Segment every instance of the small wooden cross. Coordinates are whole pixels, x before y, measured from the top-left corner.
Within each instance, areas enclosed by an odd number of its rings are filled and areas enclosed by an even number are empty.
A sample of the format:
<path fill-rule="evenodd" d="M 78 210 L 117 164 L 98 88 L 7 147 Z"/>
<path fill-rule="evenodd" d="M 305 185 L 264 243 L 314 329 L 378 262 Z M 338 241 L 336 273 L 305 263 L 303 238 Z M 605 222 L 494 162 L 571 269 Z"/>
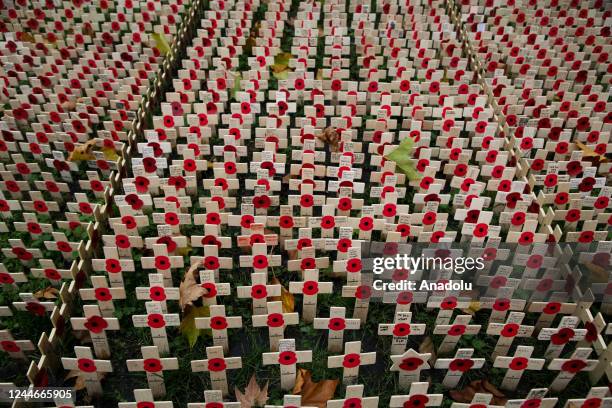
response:
<path fill-rule="evenodd" d="M 267 297 L 276 297 L 281 295 L 281 285 L 277 284 L 273 285 L 267 283 L 267 273 L 256 273 L 251 274 L 252 286 L 237 286 L 237 292 L 238 298 L 252 298 L 253 304 L 253 315 L 263 315 L 267 313 Z"/>
<path fill-rule="evenodd" d="M 111 317 L 102 317 L 100 309 L 97 305 L 83 305 L 84 317 L 74 317 L 70 319 L 72 326 L 74 330 L 88 330 L 91 337 L 94 350 L 96 357 L 104 359 L 109 358 L 111 354 L 107 336 L 106 330 L 120 330 L 118 319 Z"/>
<path fill-rule="evenodd" d="M 582 371 L 591 371 L 595 369 L 600 361 L 596 360 L 589 360 L 588 358 L 592 352 L 592 348 L 576 348 L 569 359 L 553 359 L 548 366 L 548 370 L 556 370 L 560 371 L 555 379 L 550 386 L 550 389 L 557 392 L 562 390 L 566 387 L 576 374 Z"/>
<path fill-rule="evenodd" d="M 238 402 L 223 402 L 222 392 L 218 390 L 205 390 L 204 393 L 204 403 L 188 403 L 187 407 L 190 408 L 240 408 L 242 403 Z"/>
<path fill-rule="evenodd" d="M 532 312 L 541 313 L 535 325 L 537 333 L 542 327 L 550 327 L 558 313 L 559 314 L 569 315 L 573 314 L 577 307 L 577 304 L 565 302 L 561 300 L 566 298 L 566 293 L 554 293 L 551 296 L 551 300 L 547 302 L 531 302 L 528 307 L 528 312 Z"/>
<path fill-rule="evenodd" d="M 500 336 L 491 357 L 495 358 L 500 355 L 507 355 L 515 337 L 530 337 L 534 330 L 534 326 L 521 325 L 526 313 L 518 312 L 510 312 L 505 323 L 490 323 L 487 329 L 487 334 Z"/>
<path fill-rule="evenodd" d="M 508 400 L 505 406 L 507 408 L 516 408 L 531 407 L 531 406 L 543 408 L 552 408 L 556 406 L 558 398 L 545 398 L 545 395 L 550 391 L 546 388 L 534 388 L 529 391 L 525 399 L 515 400 Z"/>
<path fill-rule="evenodd" d="M 396 312 L 394 320 L 394 323 L 390 324 L 380 323 L 378 329 L 378 335 L 392 335 L 392 342 L 390 351 L 391 355 L 398 355 L 404 353 L 405 350 L 408 343 L 408 339 L 410 335 L 421 335 L 425 334 L 426 324 L 411 324 L 412 312 Z"/>
<path fill-rule="evenodd" d="M 451 404 L 451 408 L 503 408 L 503 406 L 491 405 L 491 402 L 493 398 L 493 395 L 488 393 L 476 393 L 472 399 L 471 403 L 462 403 L 454 402 Z"/>
<path fill-rule="evenodd" d="M 240 255 L 240 267 L 252 267 L 255 272 L 267 273 L 269 267 L 280 266 L 281 260 L 281 255 L 268 255 L 267 250 L 267 244 L 263 243 L 256 243 L 252 245 L 252 255 Z"/>
<path fill-rule="evenodd" d="M 215 277 L 214 271 L 210 270 L 202 270 L 199 272 L 201 285 L 207 292 L 201 298 L 204 305 L 217 305 L 217 296 L 229 296 L 231 293 L 231 285 L 228 283 L 220 283 L 216 282 Z"/>
<path fill-rule="evenodd" d="M 151 408 L 172 408 L 173 406 L 172 401 L 154 401 L 153 392 L 149 389 L 134 389 L 135 402 L 120 402 L 118 405 L 119 408 L 140 408 L 144 407 Z"/>
<path fill-rule="evenodd" d="M 24 352 L 29 352 L 35 350 L 34 344 L 29 340 L 15 340 L 9 330 L 0 330 L 0 349 L 8 354 L 11 358 L 16 359 L 26 359 L 26 356 Z"/>
<path fill-rule="evenodd" d="M 299 317 L 298 313 L 283 313 L 281 301 L 277 301 L 273 302 L 267 302 L 267 313 L 265 314 L 252 316 L 254 327 L 262 327 L 267 326 L 269 330 L 270 351 L 278 351 L 279 341 L 283 339 L 285 327 L 289 325 L 295 325 L 299 323 Z"/>
<path fill-rule="evenodd" d="M 390 401 L 390 407 L 414 407 L 437 406 L 441 405 L 443 398 L 443 394 L 428 394 L 427 391 L 429 386 L 429 382 L 415 382 L 410 385 L 409 394 L 407 395 L 392 395 Z"/>
<path fill-rule="evenodd" d="M 199 329 L 212 329 L 214 346 L 222 346 L 225 353 L 229 353 L 229 347 L 227 329 L 230 328 L 237 328 L 242 327 L 242 318 L 239 316 L 226 317 L 225 306 L 223 305 L 214 305 L 209 308 L 211 317 L 195 318 L 195 326 Z"/>
<path fill-rule="evenodd" d="M 329 400 L 327 403 L 327 408 L 338 408 L 353 407 L 374 408 L 378 407 L 379 398 L 378 396 L 370 397 L 363 397 L 364 389 L 364 385 L 348 385 L 346 388 L 345 399 Z"/>
<path fill-rule="evenodd" d="M 548 360 L 558 358 L 561 354 L 566 344 L 572 341 L 577 341 L 582 340 L 586 336 L 587 330 L 585 329 L 577 329 L 580 319 L 576 316 L 564 316 L 560 321 L 557 328 L 543 328 L 538 335 L 538 340 L 551 340 L 545 352 L 544 358 Z"/>
<path fill-rule="evenodd" d="M 564 408 L 580 407 L 607 407 L 612 405 L 612 397 L 610 391 L 608 387 L 592 387 L 589 391 L 585 398 L 579 399 L 569 399 L 565 404 Z"/>
<path fill-rule="evenodd" d="M 102 395 L 102 388 L 100 380 L 100 373 L 108 372 L 112 372 L 112 366 L 110 361 L 106 360 L 94 360 L 93 355 L 90 348 L 77 346 L 75 349 L 76 358 L 61 357 L 61 359 L 64 369 L 69 370 L 78 370 L 81 376 L 84 380 L 88 395 L 93 396 L 97 396 Z"/>
<path fill-rule="evenodd" d="M 153 249 L 154 257 L 141 257 L 142 269 L 155 269 L 158 274 L 162 274 L 165 282 L 168 286 L 172 286 L 172 269 L 181 268 L 184 266 L 184 261 L 182 256 L 170 255 L 167 246 L 163 244 L 154 244 Z"/>
<path fill-rule="evenodd" d="M 166 286 L 166 280 L 162 274 L 157 274 L 153 273 L 148 275 L 149 279 L 149 287 L 136 287 L 136 298 L 139 300 L 149 300 L 157 302 L 160 304 L 162 313 L 167 313 L 167 300 L 179 300 L 180 296 L 179 288 L 168 286 Z"/>
<path fill-rule="evenodd" d="M 428 361 L 431 357 L 431 353 L 426 353 L 420 354 L 411 348 L 401 355 L 392 355 L 391 357 L 393 364 L 390 370 L 399 372 L 399 386 L 401 390 L 408 390 L 412 383 L 418 382 L 420 378 L 420 372 L 424 369 L 429 369 L 430 367 Z"/>
<path fill-rule="evenodd" d="M 284 339 L 279 341 L 279 351 L 275 352 L 263 353 L 263 365 L 280 364 L 281 386 L 282 390 L 288 390 L 294 388 L 296 377 L 296 367 L 297 363 L 312 362 L 312 350 L 296 351 L 295 343 L 295 339 Z"/>
<path fill-rule="evenodd" d="M 305 323 L 312 323 L 316 315 L 318 294 L 331 294 L 333 290 L 333 282 L 319 282 L 319 271 L 316 269 L 308 269 L 304 271 L 303 276 L 304 281 L 300 282 L 291 281 L 289 284 L 289 292 L 294 294 L 301 293 L 303 296 L 302 319 Z"/>
<path fill-rule="evenodd" d="M 165 354 L 170 351 L 166 329 L 167 326 L 180 326 L 180 318 L 178 314 L 163 313 L 162 302 L 146 302 L 145 305 L 147 313 L 146 315 L 133 315 L 132 317 L 133 323 L 135 327 L 149 327 L 151 330 L 151 334 L 154 345 L 158 347 L 160 353 Z"/>
<path fill-rule="evenodd" d="M 314 318 L 314 329 L 325 329 L 329 330 L 328 339 L 328 351 L 334 353 L 341 352 L 343 343 L 344 330 L 359 330 L 361 321 L 358 319 L 346 319 L 346 308 L 342 307 L 330 307 L 330 318 Z"/>
<path fill-rule="evenodd" d="M 345 343 L 344 355 L 334 356 L 328 356 L 328 368 L 334 368 L 343 367 L 343 384 L 353 384 L 357 382 L 360 365 L 370 365 L 375 363 L 376 359 L 376 352 L 361 353 L 361 342 L 359 341 Z"/>
<path fill-rule="evenodd" d="M 276 405 L 270 405 L 266 404 L 264 408 L 314 408 L 316 407 L 306 406 L 302 406 L 301 404 L 302 396 L 300 395 L 285 395 L 283 398 L 283 405 L 280 406 Z"/>
<path fill-rule="evenodd" d="M 103 271 L 107 273 L 112 287 L 124 287 L 123 272 L 134 272 L 135 270 L 134 260 L 130 258 L 121 258 L 117 247 L 111 246 L 104 246 L 103 250 L 104 252 L 104 259 L 92 259 L 92 267 L 94 271 Z"/>
<path fill-rule="evenodd" d="M 203 360 L 191 360 L 191 368 L 193 372 L 197 372 L 208 371 L 210 375 L 212 387 L 213 389 L 221 391 L 223 395 L 228 395 L 228 387 L 226 370 L 237 369 L 242 368 L 242 362 L 241 357 L 224 357 L 223 348 L 220 346 L 206 347 L 207 359 Z"/>
<path fill-rule="evenodd" d="M 81 298 L 85 301 L 97 300 L 103 317 L 113 317 L 114 308 L 113 299 L 126 299 L 126 293 L 124 287 L 117 287 L 109 288 L 106 277 L 102 276 L 92 276 L 91 281 L 94 288 L 83 288 L 79 290 Z"/>
<path fill-rule="evenodd" d="M 501 388 L 509 390 L 515 390 L 525 370 L 540 370 L 544 367 L 545 361 L 544 359 L 531 358 L 534 348 L 530 346 L 518 346 L 513 357 L 499 356 L 494 360 L 494 367 L 502 368 L 506 368 L 507 371 L 501 385 Z"/>
<path fill-rule="evenodd" d="M 177 370 L 179 367 L 177 358 L 160 358 L 159 349 L 155 346 L 143 346 L 141 348 L 143 359 L 130 359 L 126 361 L 127 365 L 128 371 L 133 372 L 146 372 L 147 380 L 154 397 L 163 397 L 166 392 L 164 380 L 163 376 L 163 372 L 167 370 Z"/>
<path fill-rule="evenodd" d="M 439 369 L 448 369 L 443 381 L 443 385 L 448 388 L 453 388 L 457 386 L 463 374 L 472 369 L 479 369 L 483 367 L 485 363 L 485 358 L 472 358 L 474 351 L 473 349 L 458 349 L 454 358 L 445 359 L 441 358 L 436 360 L 434 368 Z"/>
<path fill-rule="evenodd" d="M 455 319 L 453 325 L 437 325 L 434 329 L 433 334 L 446 334 L 438 349 L 438 353 L 441 354 L 449 352 L 453 350 L 463 335 L 475 335 L 480 331 L 481 325 L 468 325 L 472 317 L 471 315 L 458 315 Z"/>

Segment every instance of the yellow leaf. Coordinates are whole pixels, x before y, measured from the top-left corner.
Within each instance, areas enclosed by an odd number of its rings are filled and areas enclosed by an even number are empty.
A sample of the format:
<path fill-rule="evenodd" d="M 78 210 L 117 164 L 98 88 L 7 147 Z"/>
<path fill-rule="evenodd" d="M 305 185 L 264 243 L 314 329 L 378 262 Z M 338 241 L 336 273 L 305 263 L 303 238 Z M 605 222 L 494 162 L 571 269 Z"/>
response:
<path fill-rule="evenodd" d="M 209 310 L 209 306 L 201 306 L 197 307 L 193 306 L 189 306 L 186 310 L 186 314 L 184 315 L 180 325 L 180 331 L 187 339 L 191 349 L 196 344 L 197 340 L 200 335 L 206 334 L 210 331 L 206 329 L 197 329 L 195 325 L 195 318 L 202 317 L 208 317 L 210 314 Z"/>
<path fill-rule="evenodd" d="M 180 256 L 187 256 L 192 250 L 191 244 L 190 246 L 188 243 L 186 247 L 184 247 L 176 249 L 176 254 Z"/>
<path fill-rule="evenodd" d="M 101 149 L 103 153 L 106 160 L 112 161 L 116 161 L 119 157 L 114 148 L 108 148 L 104 147 Z"/>
<path fill-rule="evenodd" d="M 68 160 L 73 162 L 80 161 L 95 160 L 95 157 L 92 152 L 96 142 L 95 139 L 92 139 L 81 145 L 76 146 L 73 151 L 69 154 Z"/>
<path fill-rule="evenodd" d="M 59 290 L 56 288 L 52 286 L 48 286 L 47 288 L 43 289 L 40 290 L 34 293 L 34 297 L 35 297 L 40 300 L 41 299 L 46 299 L 50 300 L 57 299 L 57 295 L 59 294 Z"/>
<path fill-rule="evenodd" d="M 292 293 L 287 290 L 275 276 L 271 280 L 271 284 L 274 285 L 278 284 L 281 285 L 281 296 L 270 298 L 274 301 L 281 301 L 282 305 L 283 313 L 290 313 L 294 312 L 295 308 L 295 299 Z"/>
<path fill-rule="evenodd" d="M 151 35 L 155 42 L 155 47 L 159 50 L 162 55 L 164 55 L 170 52 L 170 47 L 168 43 L 163 34 L 154 32 Z"/>

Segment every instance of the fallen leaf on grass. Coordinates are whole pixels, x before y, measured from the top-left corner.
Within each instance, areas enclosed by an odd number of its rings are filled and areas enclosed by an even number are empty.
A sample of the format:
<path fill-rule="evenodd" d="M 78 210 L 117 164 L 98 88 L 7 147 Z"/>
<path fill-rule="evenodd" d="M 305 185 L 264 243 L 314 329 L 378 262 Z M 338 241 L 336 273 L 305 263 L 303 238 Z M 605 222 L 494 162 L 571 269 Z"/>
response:
<path fill-rule="evenodd" d="M 193 302 L 201 298 L 201 297 L 208 292 L 195 280 L 198 272 L 198 263 L 190 267 L 179 286 L 179 304 L 183 312 L 188 305 L 193 305 Z"/>
<path fill-rule="evenodd" d="M 102 151 L 106 160 L 112 161 L 116 161 L 119 157 L 119 156 L 114 148 L 115 147 L 102 147 L 101 151 Z"/>
<path fill-rule="evenodd" d="M 195 323 L 195 318 L 203 317 L 207 317 L 210 315 L 209 306 L 205 305 L 206 306 L 188 306 L 182 320 L 181 319 L 180 329 L 181 333 L 187 338 L 190 348 L 192 348 L 196 343 L 199 336 L 209 332 L 209 329 L 200 329 L 196 328 Z"/>
<path fill-rule="evenodd" d="M 475 394 L 479 393 L 492 394 L 493 398 L 491 402 L 492 405 L 496 405 L 505 406 L 507 400 L 506 396 L 493 385 L 485 379 L 486 380 L 477 380 L 473 381 L 467 386 L 461 390 L 451 390 L 449 393 L 450 397 L 454 400 L 461 403 L 467 403 L 471 402 Z"/>
<path fill-rule="evenodd" d="M 58 289 L 52 286 L 47 286 L 49 287 L 40 290 L 34 293 L 34 297 L 35 297 L 40 300 L 43 299 L 47 299 L 51 300 L 56 299 L 59 293 Z"/>
<path fill-rule="evenodd" d="M 301 404 L 304 406 L 316 406 L 320 408 L 325 408 L 328 401 L 334 397 L 335 391 L 339 383 L 339 379 L 331 380 L 327 379 L 319 382 L 312 381 L 312 374 L 308 369 L 299 368 L 297 373 L 295 385 L 291 393 L 301 395 Z"/>
<path fill-rule="evenodd" d="M 276 55 L 274 61 L 274 63 L 271 68 L 273 75 L 276 79 L 282 80 L 287 79 L 290 71 L 289 62 L 293 56 L 291 53 L 284 52 Z"/>
<path fill-rule="evenodd" d="M 422 342 L 419 346 L 419 353 L 423 354 L 424 353 L 430 353 L 431 355 L 430 361 L 433 362 L 436 360 L 436 354 L 434 344 L 432 339 L 430 336 L 426 336 Z"/>
<path fill-rule="evenodd" d="M 265 405 L 268 399 L 268 381 L 261 389 L 259 386 L 256 378 L 254 373 L 243 393 L 235 386 L 235 394 L 237 401 L 241 403 L 241 408 L 250 408 L 256 406 L 261 406 Z"/>
<path fill-rule="evenodd" d="M 328 144 L 333 152 L 337 152 L 339 149 L 339 142 L 340 138 L 334 127 L 327 127 L 320 133 L 315 136 L 326 144 Z"/>
<path fill-rule="evenodd" d="M 294 312 L 295 308 L 295 299 L 292 293 L 289 292 L 276 277 L 272 277 L 270 285 L 275 285 L 277 284 L 281 286 L 281 295 L 271 298 L 272 301 L 281 301 L 282 305 L 283 313 L 290 313 Z"/>
<path fill-rule="evenodd" d="M 74 378 L 75 382 L 74 387 L 76 391 L 80 390 L 85 389 L 85 380 L 80 370 L 70 370 L 66 376 L 64 380 L 65 382 Z M 101 381 L 106 377 L 107 373 L 103 372 L 97 372 L 98 376 L 98 380 Z"/>
<path fill-rule="evenodd" d="M 82 161 L 95 160 L 94 154 L 92 153 L 96 143 L 95 139 L 89 139 L 86 143 L 76 146 L 72 152 L 68 155 L 68 161 L 76 162 L 77 161 Z"/>
<path fill-rule="evenodd" d="M 410 181 L 419 179 L 421 175 L 417 172 L 412 156 L 412 152 L 414 145 L 414 140 L 410 137 L 406 137 L 395 149 L 385 156 L 388 160 L 395 162 L 400 171 L 403 172 Z"/>

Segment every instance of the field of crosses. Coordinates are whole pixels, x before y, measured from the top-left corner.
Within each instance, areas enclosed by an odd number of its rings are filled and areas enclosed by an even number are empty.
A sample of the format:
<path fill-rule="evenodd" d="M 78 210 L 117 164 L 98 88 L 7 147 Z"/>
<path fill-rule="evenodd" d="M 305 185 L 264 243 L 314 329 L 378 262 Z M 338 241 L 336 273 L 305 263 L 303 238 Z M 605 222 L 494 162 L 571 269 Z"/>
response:
<path fill-rule="evenodd" d="M 612 101 L 612 3 L 604 0 L 71 0 L 0 0 L 0 383 L 24 387 L 70 386 L 76 389 L 76 399 L 41 403 L 16 401 L 13 406 L 66 407 L 398 407 L 612 407 L 612 286 L 609 282 L 612 250 Z M 484 258 L 487 266 L 475 282 L 486 290 L 487 300 L 462 302 L 460 293 L 439 293 L 429 298 L 406 292 L 380 297 L 362 278 L 361 243 L 384 242 L 392 255 L 399 244 L 459 242 Z M 581 265 L 566 268 L 567 252 L 555 244 L 570 243 Z M 405 271 L 396 270 L 392 279 L 406 279 Z M 583 294 L 580 281 L 593 282 Z M 514 267 L 499 267 L 502 258 Z"/>

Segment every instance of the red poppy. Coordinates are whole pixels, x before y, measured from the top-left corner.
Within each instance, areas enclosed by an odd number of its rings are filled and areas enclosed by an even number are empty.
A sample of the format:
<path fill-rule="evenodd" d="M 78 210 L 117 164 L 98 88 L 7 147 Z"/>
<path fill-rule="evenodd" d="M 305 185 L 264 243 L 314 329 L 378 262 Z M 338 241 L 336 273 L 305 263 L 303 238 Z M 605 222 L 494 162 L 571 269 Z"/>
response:
<path fill-rule="evenodd" d="M 361 271 L 362 267 L 362 263 L 360 259 L 356 258 L 348 259 L 346 268 L 347 272 L 351 273 L 355 273 Z"/>
<path fill-rule="evenodd" d="M 314 269 L 316 266 L 316 262 L 314 258 L 303 258 L 300 265 L 301 270 L 312 269 Z"/>
<path fill-rule="evenodd" d="M 261 284 L 256 284 L 258 285 L 253 285 L 251 289 L 251 297 L 255 299 L 259 299 L 266 298 L 267 296 L 267 290 L 266 286 Z"/>
<path fill-rule="evenodd" d="M 107 288 L 101 287 L 103 288 L 96 288 L 94 291 L 95 296 L 98 301 L 111 301 L 112 299 L 112 295 L 109 289 Z"/>
<path fill-rule="evenodd" d="M 326 229 L 331 229 L 335 227 L 335 220 L 333 216 L 327 215 L 328 216 L 323 216 L 321 219 L 321 228 Z"/>
<path fill-rule="evenodd" d="M 359 222 L 359 226 L 360 230 L 365 231 L 371 231 L 374 227 L 374 220 L 372 217 L 366 216 L 361 218 Z"/>
<path fill-rule="evenodd" d="M 464 373 L 470 370 L 473 366 L 474 365 L 474 361 L 470 359 L 455 359 L 450 363 L 449 367 L 449 371 L 459 371 L 463 373 Z"/>
<path fill-rule="evenodd" d="M 272 313 L 268 315 L 267 321 L 267 325 L 270 327 L 283 327 L 285 324 L 283 316 L 281 313 Z"/>
<path fill-rule="evenodd" d="M 255 196 L 253 199 L 253 203 L 256 209 L 262 208 L 266 209 L 270 207 L 271 203 L 270 197 L 266 196 Z"/>
<path fill-rule="evenodd" d="M 153 358 L 149 358 L 144 360 L 143 365 L 145 371 L 155 373 L 163 370 L 163 367 L 161 363 L 161 360 Z"/>
<path fill-rule="evenodd" d="M 166 270 L 170 269 L 171 265 L 170 259 L 166 256 L 161 255 L 156 257 L 155 258 L 155 267 L 160 270 Z"/>
<path fill-rule="evenodd" d="M 420 366 L 424 364 L 424 361 L 416 357 L 408 357 L 410 358 L 403 359 L 399 365 L 399 369 L 406 371 L 413 371 L 417 370 Z"/>
<path fill-rule="evenodd" d="M 388 203 L 384 205 L 383 210 L 382 212 L 385 217 L 393 217 L 396 215 L 397 211 L 397 207 L 395 204 L 391 203 Z"/>
<path fill-rule="evenodd" d="M 576 359 L 566 361 L 562 366 L 561 369 L 572 374 L 575 374 L 581 371 L 586 367 L 587 367 L 587 363 L 585 361 Z"/>
<path fill-rule="evenodd" d="M 534 233 L 529 231 L 526 231 L 522 233 L 521 234 L 518 241 L 520 245 L 527 245 L 532 243 L 535 235 Z"/>
<path fill-rule="evenodd" d="M 555 302 L 548 302 L 543 309 L 543 313 L 548 314 L 556 314 L 560 312 L 561 308 L 561 303 Z"/>
<path fill-rule="evenodd" d="M 436 222 L 437 214 L 434 212 L 430 212 L 432 211 L 425 213 L 422 220 L 423 225 L 432 225 Z"/>
<path fill-rule="evenodd" d="M 210 319 L 210 327 L 215 330 L 222 330 L 227 328 L 228 324 L 226 318 L 222 316 L 215 316 Z"/>
<path fill-rule="evenodd" d="M 153 402 L 145 401 L 141 401 L 136 403 L 136 408 L 155 408 L 155 403 Z"/>
<path fill-rule="evenodd" d="M 118 235 L 117 235 L 115 239 L 115 243 L 119 248 L 124 249 L 130 248 L 130 242 L 128 236 L 122 234 Z"/>
<path fill-rule="evenodd" d="M 473 235 L 476 237 L 480 238 L 484 237 L 488 235 L 488 225 L 483 223 L 478 223 L 475 227 L 473 231 Z"/>
<path fill-rule="evenodd" d="M 12 284 L 15 282 L 11 275 L 7 273 L 0 273 L 0 284 Z"/>
<path fill-rule="evenodd" d="M 90 372 L 95 372 L 96 370 L 95 362 L 91 359 L 85 358 L 81 358 L 77 360 L 77 365 L 79 370 L 85 372 L 92 373 Z"/>
<path fill-rule="evenodd" d="M 342 253 L 347 253 L 348 249 L 352 247 L 352 240 L 348 238 L 342 238 L 338 240 L 337 246 L 337 250 Z"/>
<path fill-rule="evenodd" d="M 514 323 L 509 323 L 505 325 L 501 331 L 501 336 L 506 337 L 513 337 L 517 335 L 520 327 L 518 324 Z"/>
<path fill-rule="evenodd" d="M 441 303 L 440 308 L 443 310 L 450 310 L 454 309 L 457 305 L 457 300 L 456 298 L 451 296 L 444 299 Z"/>
<path fill-rule="evenodd" d="M 520 408 L 539 408 L 541 405 L 541 399 L 531 399 L 524 401 Z"/>
<path fill-rule="evenodd" d="M 506 311 L 510 308 L 511 304 L 510 300 L 506 299 L 496 299 L 492 307 L 494 310 L 499 311 Z"/>
<path fill-rule="evenodd" d="M 403 408 L 420 408 L 424 407 L 428 404 L 429 400 L 429 398 L 425 395 L 413 395 L 409 397 L 409 399 L 403 404 Z"/>
<path fill-rule="evenodd" d="M 279 224 L 281 228 L 292 228 L 294 225 L 293 217 L 288 215 L 284 215 L 279 217 Z"/>
<path fill-rule="evenodd" d="M 582 231 L 579 236 L 578 241 L 582 243 L 589 243 L 593 241 L 594 237 L 594 232 L 592 231 Z"/>
<path fill-rule="evenodd" d="M 90 332 L 97 333 L 95 334 L 100 333 L 105 330 L 108 326 L 108 324 L 104 318 L 100 316 L 92 316 L 88 318 L 87 319 L 84 325 Z"/>
<path fill-rule="evenodd" d="M 318 282 L 314 281 L 305 281 L 303 285 L 303 289 L 302 290 L 303 294 L 308 295 L 314 295 L 318 293 Z"/>
<path fill-rule="evenodd" d="M 211 282 L 206 282 L 200 286 L 206 290 L 206 293 L 202 295 L 204 296 L 202 297 L 209 298 L 214 298 L 217 294 L 217 289 L 215 284 Z"/>
<path fill-rule="evenodd" d="M 308 208 L 313 206 L 314 202 L 314 197 L 310 194 L 305 194 L 300 197 L 300 205 L 303 207 Z"/>
<path fill-rule="evenodd" d="M 162 314 L 154 313 L 147 316 L 147 323 L 149 327 L 154 328 L 161 328 L 165 327 L 166 323 Z"/>
<path fill-rule="evenodd" d="M 278 362 L 283 365 L 292 365 L 297 363 L 297 356 L 295 352 L 291 351 L 284 351 L 279 353 L 279 355 Z"/>
<path fill-rule="evenodd" d="M 411 328 L 410 324 L 404 323 L 396 323 L 393 330 L 393 335 L 398 337 L 402 337 L 407 336 L 411 333 Z"/>
<path fill-rule="evenodd" d="M 455 324 L 451 326 L 447 332 L 448 336 L 460 336 L 464 334 L 466 330 L 466 326 L 464 325 L 459 324 Z"/>
<path fill-rule="evenodd" d="M 525 370 L 528 366 L 528 359 L 524 357 L 516 357 L 511 360 L 511 361 L 509 365 L 509 368 L 513 370 Z"/>
<path fill-rule="evenodd" d="M 562 345 L 566 344 L 571 341 L 575 334 L 574 330 L 566 327 L 567 328 L 562 328 L 556 333 L 551 336 L 551 343 L 555 345 Z"/>
<path fill-rule="evenodd" d="M 220 264 L 218 258 L 214 256 L 208 256 L 204 258 L 203 263 L 206 268 L 206 269 L 215 270 L 219 268 Z"/>
<path fill-rule="evenodd" d="M 342 408 L 362 408 L 361 398 L 354 397 L 352 398 L 346 398 L 344 402 Z"/>
<path fill-rule="evenodd" d="M 253 216 L 246 214 L 248 215 L 244 215 L 241 217 L 241 221 L 240 223 L 243 228 L 251 229 L 251 226 L 255 220 Z"/>
<path fill-rule="evenodd" d="M 352 200 L 348 197 L 344 197 L 339 199 L 337 207 L 340 211 L 348 211 L 352 209 Z"/>
<path fill-rule="evenodd" d="M 351 354 L 346 354 L 343 359 L 342 365 L 346 368 L 351 368 L 358 367 L 361 363 L 360 359 L 360 355 L 356 353 L 349 353 Z"/>
<path fill-rule="evenodd" d="M 166 299 L 165 289 L 163 287 L 159 286 L 154 286 L 150 288 L 149 293 L 150 298 L 155 301 L 165 301 Z"/>
<path fill-rule="evenodd" d="M 298 241 L 297 245 L 297 249 L 300 250 L 305 249 L 303 248 L 308 248 L 313 246 L 312 240 L 309 238 L 300 238 Z"/>
<path fill-rule="evenodd" d="M 257 255 L 253 257 L 253 267 L 256 269 L 260 269 L 267 268 L 269 264 L 268 260 L 266 255 Z"/>
<path fill-rule="evenodd" d="M 328 325 L 329 330 L 338 331 L 343 330 L 346 328 L 346 324 L 345 319 L 337 317 L 333 317 L 335 318 L 330 318 Z"/>
<path fill-rule="evenodd" d="M 9 353 L 16 353 L 21 351 L 21 349 L 17 344 L 16 342 L 8 340 L 6 340 L 0 342 L 0 348 Z"/>

